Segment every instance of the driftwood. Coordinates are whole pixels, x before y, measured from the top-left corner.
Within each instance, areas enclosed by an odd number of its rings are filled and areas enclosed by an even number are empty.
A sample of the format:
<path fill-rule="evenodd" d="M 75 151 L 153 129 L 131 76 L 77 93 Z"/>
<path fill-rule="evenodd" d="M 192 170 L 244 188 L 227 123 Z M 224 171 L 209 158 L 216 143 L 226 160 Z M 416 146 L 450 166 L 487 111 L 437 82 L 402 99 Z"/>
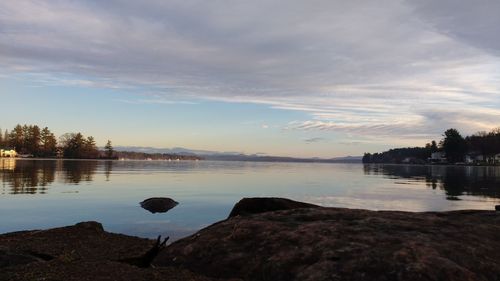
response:
<path fill-rule="evenodd" d="M 152 248 L 148 250 L 145 254 L 139 257 L 136 257 L 119 260 L 119 262 L 127 263 L 128 264 L 143 268 L 147 268 L 150 267 L 152 262 L 159 253 L 165 248 L 166 244 L 170 237 L 166 237 L 161 243 L 161 235 L 159 235 L 155 243 Z"/>

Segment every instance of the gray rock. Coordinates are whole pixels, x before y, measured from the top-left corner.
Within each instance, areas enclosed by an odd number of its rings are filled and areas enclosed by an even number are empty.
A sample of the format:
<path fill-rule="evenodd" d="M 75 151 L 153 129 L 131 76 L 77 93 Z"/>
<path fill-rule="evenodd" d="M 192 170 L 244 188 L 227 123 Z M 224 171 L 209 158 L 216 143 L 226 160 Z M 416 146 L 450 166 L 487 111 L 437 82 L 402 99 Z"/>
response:
<path fill-rule="evenodd" d="M 153 197 L 155 198 L 150 198 L 140 202 L 141 207 L 151 212 L 152 213 L 164 213 L 168 211 L 178 205 L 178 202 L 174 201 L 173 199 L 164 197 Z"/>

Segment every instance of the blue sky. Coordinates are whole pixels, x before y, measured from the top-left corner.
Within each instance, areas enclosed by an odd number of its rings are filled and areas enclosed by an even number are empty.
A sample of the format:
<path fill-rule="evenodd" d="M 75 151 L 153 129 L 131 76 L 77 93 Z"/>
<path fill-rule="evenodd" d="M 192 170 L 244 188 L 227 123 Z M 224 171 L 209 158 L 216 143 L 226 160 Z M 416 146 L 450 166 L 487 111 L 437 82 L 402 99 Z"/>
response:
<path fill-rule="evenodd" d="M 172 147 L 307 157 L 333 157 L 379 151 L 392 147 L 422 145 L 433 139 L 438 140 L 445 129 L 454 127 L 467 134 L 500 126 L 500 20 L 500 1 L 482 0 L 476 2 L 384 0 L 380 3 L 372 1 L 193 1 L 36 1 L 0 2 L 0 97 L 14 106 L 3 106 L 0 127 L 9 129 L 18 123 L 31 123 L 51 127 L 56 134 L 77 131 L 94 136 L 101 145 L 109 138 L 116 145 Z"/>

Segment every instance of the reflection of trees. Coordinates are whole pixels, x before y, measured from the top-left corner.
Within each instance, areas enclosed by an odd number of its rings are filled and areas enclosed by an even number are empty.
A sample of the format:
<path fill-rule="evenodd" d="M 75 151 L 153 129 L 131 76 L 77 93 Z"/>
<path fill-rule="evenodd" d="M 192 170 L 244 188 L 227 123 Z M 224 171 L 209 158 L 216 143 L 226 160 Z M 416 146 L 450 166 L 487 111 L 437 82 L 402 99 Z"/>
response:
<path fill-rule="evenodd" d="M 82 181 L 92 181 L 100 162 L 98 161 L 76 161 L 54 160 L 27 160 L 5 159 L 0 159 L 0 176 L 3 186 L 3 194 L 6 187 L 10 189 L 9 193 L 14 194 L 45 194 L 48 188 L 55 180 L 57 172 L 65 183 L 78 184 Z M 109 161 L 104 164 L 104 173 L 108 181 L 112 168 L 112 163 Z"/>
<path fill-rule="evenodd" d="M 104 169 L 104 173 L 106 178 L 106 181 L 109 181 L 110 177 L 112 171 L 113 161 L 105 161 Z"/>
<path fill-rule="evenodd" d="M 56 165 L 55 161 L 43 161 L 27 160 L 17 161 L 13 159 L 8 164 L 2 160 L 1 171 L 0 171 L 3 184 L 8 183 L 11 189 L 10 194 L 26 194 L 45 193 L 47 188 L 46 187 L 54 181 L 55 177 Z"/>
<path fill-rule="evenodd" d="M 81 161 L 75 160 L 77 161 L 62 161 L 62 167 L 64 174 L 64 179 L 66 183 L 78 184 L 82 181 L 86 181 L 88 182 L 93 180 L 93 176 L 97 169 L 99 161 Z"/>
<path fill-rule="evenodd" d="M 368 164 L 363 166 L 365 175 L 381 175 L 390 178 L 402 178 L 412 180 L 425 182 L 427 186 L 434 189 L 439 188 L 444 190 L 447 196 L 451 199 L 461 195 L 475 195 L 500 198 L 500 167 L 484 167 L 462 166 L 435 166 L 389 165 L 372 165 Z"/>

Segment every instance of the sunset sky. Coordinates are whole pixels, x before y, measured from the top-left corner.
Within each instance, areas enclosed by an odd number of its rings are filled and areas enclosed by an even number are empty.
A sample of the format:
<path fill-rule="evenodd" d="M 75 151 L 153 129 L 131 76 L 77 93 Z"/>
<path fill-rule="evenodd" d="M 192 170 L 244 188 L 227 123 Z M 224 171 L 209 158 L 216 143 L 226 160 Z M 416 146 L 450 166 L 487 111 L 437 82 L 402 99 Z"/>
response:
<path fill-rule="evenodd" d="M 195 149 L 306 157 L 328 157 L 364 154 L 401 146 L 421 146 L 433 139 L 439 140 L 444 130 L 454 126 L 464 135 L 500 127 L 500 0 L 461 1 L 451 0 L 428 0 L 280 1 L 190 1 L 131 1 L 29 1 L 0 1 L 0 129 L 12 129 L 18 122 L 50 127 L 57 135 L 75 131 L 94 136 L 101 146 L 110 138 L 115 146 L 185 147 Z"/>

